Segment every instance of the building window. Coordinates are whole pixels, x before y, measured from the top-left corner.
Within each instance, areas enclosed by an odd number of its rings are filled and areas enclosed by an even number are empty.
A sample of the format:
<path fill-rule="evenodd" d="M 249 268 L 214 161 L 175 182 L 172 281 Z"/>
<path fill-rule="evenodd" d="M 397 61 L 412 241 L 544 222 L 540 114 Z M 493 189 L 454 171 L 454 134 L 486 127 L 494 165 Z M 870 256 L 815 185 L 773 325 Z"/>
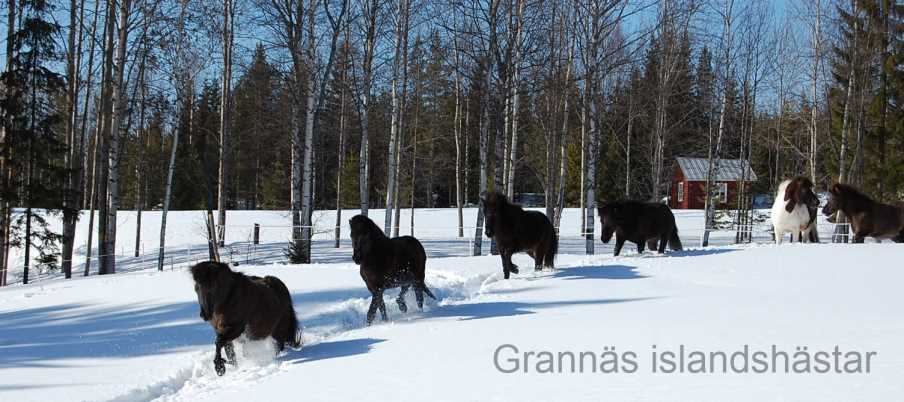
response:
<path fill-rule="evenodd" d="M 677 188 L 677 199 L 680 203 L 684 201 L 684 182 L 679 182 Z"/>
<path fill-rule="evenodd" d="M 722 182 L 717 184 L 716 192 L 716 199 L 721 201 L 719 202 L 723 203 L 727 203 L 728 201 L 728 193 L 727 184 L 726 182 Z"/>

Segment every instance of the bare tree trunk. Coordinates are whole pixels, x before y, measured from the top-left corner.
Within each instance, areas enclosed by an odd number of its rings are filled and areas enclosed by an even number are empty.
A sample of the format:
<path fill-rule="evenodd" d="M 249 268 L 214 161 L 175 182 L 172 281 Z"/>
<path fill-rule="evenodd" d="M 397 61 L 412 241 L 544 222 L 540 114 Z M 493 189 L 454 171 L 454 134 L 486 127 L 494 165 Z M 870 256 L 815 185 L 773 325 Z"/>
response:
<path fill-rule="evenodd" d="M 67 68 L 67 105 L 66 130 L 66 144 L 68 149 L 65 156 L 66 178 L 64 189 L 63 200 L 62 258 L 61 267 L 66 279 L 72 278 L 72 258 L 74 246 L 76 224 L 78 219 L 80 210 L 78 193 L 80 188 L 78 180 L 82 167 L 79 163 L 80 155 L 76 133 L 77 129 L 80 65 L 82 30 L 82 18 L 84 14 L 84 1 L 81 2 L 81 14 L 78 13 L 79 9 L 77 0 L 70 0 L 70 23 L 68 35 Z"/>
<path fill-rule="evenodd" d="M 454 53 L 455 60 L 454 73 L 455 77 L 454 86 L 455 105 L 453 126 L 454 128 L 455 152 L 455 193 L 458 224 L 458 237 L 464 237 L 463 214 L 462 173 L 461 171 L 462 165 L 462 137 L 461 110 L 461 78 L 459 70 L 460 68 L 460 53 L 458 49 L 458 42 L 456 37 Z"/>
<path fill-rule="evenodd" d="M 632 133 L 634 117 L 633 112 L 633 101 L 629 100 L 629 108 L 626 138 L 625 171 L 625 198 L 631 200 L 631 155 Z"/>
<path fill-rule="evenodd" d="M 107 217 L 106 238 L 108 253 L 108 257 L 102 267 L 102 273 L 112 274 L 116 272 L 116 258 L 115 253 L 117 229 L 117 213 L 120 201 L 119 178 L 119 166 L 122 148 L 121 142 L 122 136 L 121 130 L 122 120 L 125 116 L 127 107 L 126 96 L 126 89 L 124 85 L 124 78 L 128 41 L 128 22 L 131 5 L 131 0 L 120 0 L 118 43 L 117 53 L 115 65 L 116 69 L 116 74 L 113 84 L 113 92 L 114 96 L 112 122 L 110 129 L 110 139 L 108 172 Z"/>
<path fill-rule="evenodd" d="M 136 228 L 134 257 L 140 256 L 141 242 L 141 233 L 142 213 L 144 201 L 143 196 L 144 191 L 142 170 L 144 170 L 142 165 L 146 158 L 145 153 L 146 145 L 144 139 L 146 135 L 145 128 L 145 115 L 147 91 L 146 78 L 146 63 L 149 50 L 145 39 L 143 54 L 139 68 L 140 101 L 139 112 L 139 118 L 138 139 L 141 149 L 138 160 L 135 167 L 136 179 L 136 200 L 135 204 L 136 214 Z M 144 38 L 147 39 L 146 32 Z"/>
<path fill-rule="evenodd" d="M 219 164 L 217 186 L 217 209 L 218 213 L 217 228 L 217 238 L 221 247 L 225 245 L 227 191 L 230 172 L 230 167 L 227 158 L 231 151 L 232 101 L 232 93 L 231 84 L 232 78 L 234 23 L 234 7 L 233 0 L 223 0 L 223 13 L 224 17 L 223 30 L 223 57 L 222 86 L 220 113 Z"/>
<path fill-rule="evenodd" d="M 518 124 L 519 100 L 519 87 L 522 41 L 524 0 L 512 0 L 509 22 L 510 40 L 508 53 L 512 55 L 506 67 L 509 71 L 507 88 L 509 93 L 507 99 L 509 103 L 507 110 L 510 125 L 506 125 L 507 130 L 510 126 L 510 144 L 507 147 L 505 167 L 505 193 L 512 200 L 514 196 L 514 185 L 516 166 L 518 162 L 518 143 L 519 139 Z"/>
<path fill-rule="evenodd" d="M 720 169 L 719 159 L 721 152 L 721 147 L 726 128 L 726 116 L 728 105 L 727 89 L 732 69 L 732 56 L 731 51 L 733 44 L 732 32 L 733 22 L 733 0 L 727 0 L 722 14 L 723 22 L 723 35 L 721 41 L 723 56 L 722 64 L 724 69 L 721 75 L 723 82 L 723 88 L 721 100 L 719 127 L 714 143 L 710 134 L 710 145 L 708 149 L 709 156 L 705 190 L 704 232 L 701 241 L 702 248 L 708 246 L 710 232 L 713 228 L 715 221 L 715 207 L 713 197 L 713 182 Z"/>
<path fill-rule="evenodd" d="M 363 71 L 360 108 L 359 112 L 361 129 L 361 137 L 359 161 L 359 193 L 361 214 L 367 216 L 369 208 L 369 106 L 371 94 L 373 63 L 375 49 L 377 17 L 379 13 L 380 2 L 377 0 L 363 1 L 364 6 L 363 17 L 366 21 L 364 51 L 362 63 Z"/>
<path fill-rule="evenodd" d="M 556 207 L 554 217 L 554 225 L 558 233 L 561 224 L 561 220 L 565 203 L 565 193 L 567 173 L 567 142 L 569 127 L 569 94 L 568 90 L 571 79 L 571 75 L 574 62 L 575 39 L 572 39 L 569 46 L 567 62 L 563 83 L 562 95 L 563 105 L 562 112 L 563 114 L 561 131 L 559 133 L 559 162 L 558 185 L 556 200 Z"/>
<path fill-rule="evenodd" d="M 184 109 L 180 113 L 191 113 L 192 107 L 193 87 L 192 78 L 185 60 L 185 48 L 187 38 L 184 25 L 187 14 L 188 2 L 183 0 L 180 4 L 180 12 L 177 22 L 178 39 L 176 39 L 177 65 L 174 72 L 178 101 Z M 157 265 L 158 271 L 162 271 L 164 262 L 166 237 L 167 217 L 170 205 L 173 178 L 181 128 L 176 127 L 173 131 L 172 143 L 166 179 L 160 228 Z"/>
<path fill-rule="evenodd" d="M 340 248 L 342 204 L 341 202 L 342 196 L 342 176 L 345 160 L 345 142 L 346 120 L 346 92 L 344 86 L 340 94 L 340 109 L 339 122 L 338 145 L 338 162 L 336 178 L 336 218 L 334 231 L 335 237 L 334 248 Z M 345 86 L 345 76 L 343 71 L 342 81 Z"/>
<path fill-rule="evenodd" d="M 0 286 L 7 286 L 8 268 L 10 225 L 12 205 L 6 197 L 0 197 Z M 14 37 L 18 10 L 15 0 L 7 0 L 7 26 L 5 62 L 5 68 L 8 72 L 12 68 L 15 49 L 13 40 L 8 40 Z M 9 149 L 6 145 L 7 137 L 6 124 L 1 124 L 0 129 L 0 180 L 4 189 L 10 188 L 10 172 L 7 163 L 9 156 Z M 9 82 L 3 82 L 4 88 L 12 87 Z M 5 120 L 8 116 L 1 116 Z M 12 78 L 9 74 L 7 80 Z"/>
<path fill-rule="evenodd" d="M 485 197 L 487 189 L 488 181 L 487 173 L 488 167 L 488 148 L 490 116 L 489 115 L 490 91 L 492 80 L 491 61 L 485 60 L 484 83 L 484 92 L 481 101 L 481 114 L 479 138 L 479 184 L 478 193 L 481 197 Z M 474 242 L 472 249 L 472 255 L 477 256 L 482 255 L 482 242 L 484 219 L 484 211 L 482 201 L 476 217 Z"/>
<path fill-rule="evenodd" d="M 393 226 L 393 210 L 397 196 L 397 183 L 399 169 L 398 162 L 398 154 L 400 150 L 398 146 L 402 123 L 401 100 L 398 93 L 399 69 L 408 70 L 403 60 L 407 54 L 407 37 L 408 33 L 405 27 L 407 23 L 408 0 L 400 0 L 398 8 L 396 31 L 396 44 L 392 75 L 391 90 L 391 119 L 387 175 L 387 185 L 386 204 L 384 222 L 384 232 L 388 237 L 391 233 L 391 229 L 398 226 L 398 221 Z"/>
<path fill-rule="evenodd" d="M 413 119 L 413 129 L 411 133 L 412 150 L 411 157 L 410 184 L 410 235 L 414 237 L 415 221 L 415 207 L 417 160 L 417 147 L 418 143 L 417 136 L 419 117 L 419 106 L 420 106 L 418 90 L 416 88 L 414 97 L 415 101 L 415 109 Z M 428 192 L 432 190 L 432 186 L 428 186 Z M 397 204 L 396 210 L 398 214 L 399 209 Z M 396 218 L 397 222 L 399 217 L 397 214 Z"/>
<path fill-rule="evenodd" d="M 115 96 L 117 90 L 114 86 L 114 71 L 113 56 L 115 43 L 114 38 L 114 29 L 116 18 L 115 0 L 108 0 L 107 5 L 104 37 L 104 54 L 100 117 L 102 129 L 99 133 L 101 151 L 99 161 L 99 167 L 98 188 L 97 192 L 99 205 L 98 230 L 98 252 L 99 274 L 110 274 L 110 262 L 112 250 L 110 240 L 109 221 L 111 217 L 109 213 L 109 161 L 111 154 L 112 131 Z"/>
<path fill-rule="evenodd" d="M 842 121 L 841 142 L 839 151 L 838 182 L 843 183 L 847 183 L 849 179 L 847 175 L 845 164 L 847 163 L 848 141 L 850 126 L 850 122 L 851 108 L 853 100 L 853 89 L 855 82 L 855 70 L 858 36 L 858 19 L 855 14 L 854 23 L 852 45 L 849 51 L 851 55 L 851 59 L 848 63 L 848 73 L 847 77 L 845 101 Z M 856 1 L 852 1 L 852 12 L 856 14 L 857 10 Z"/>
<path fill-rule="evenodd" d="M 166 237 L 167 215 L 169 210 L 172 191 L 172 184 L 175 167 L 175 163 L 179 138 L 179 128 L 173 130 L 173 134 L 171 150 L 169 161 L 169 167 L 167 172 L 165 188 L 165 193 L 163 201 L 163 209 L 161 215 L 161 219 L 158 254 L 158 262 L 157 267 L 159 271 L 163 270 L 165 246 Z"/>
<path fill-rule="evenodd" d="M 813 60 L 812 95 L 813 101 L 811 113 L 811 126 L 809 150 L 809 167 L 811 180 L 815 183 L 817 182 L 818 120 L 818 89 L 819 67 L 821 56 L 821 34 L 820 30 L 821 18 L 821 0 L 815 0 L 815 21 L 813 35 L 813 47 L 814 55 Z"/>
<path fill-rule="evenodd" d="M 579 202 L 581 219 L 581 225 L 579 229 L 579 235 L 583 237 L 585 235 L 587 224 L 587 217 L 585 200 L 585 190 L 586 182 L 585 178 L 586 172 L 586 162 L 587 154 L 586 150 L 587 138 L 587 123 L 588 125 L 587 107 L 588 98 L 585 90 L 582 97 L 581 108 L 581 142 L 580 146 L 581 152 L 581 162 Z"/>

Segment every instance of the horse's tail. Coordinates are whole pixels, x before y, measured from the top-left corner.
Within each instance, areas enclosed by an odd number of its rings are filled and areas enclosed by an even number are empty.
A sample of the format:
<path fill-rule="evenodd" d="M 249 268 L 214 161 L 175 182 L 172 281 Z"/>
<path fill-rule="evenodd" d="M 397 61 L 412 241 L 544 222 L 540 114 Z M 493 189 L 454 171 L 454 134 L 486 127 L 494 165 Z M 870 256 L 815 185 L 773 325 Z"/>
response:
<path fill-rule="evenodd" d="M 544 257 L 544 265 L 550 268 L 554 268 L 555 258 L 558 251 L 558 236 L 556 232 L 555 228 L 550 222 L 550 229 L 549 244 L 547 252 Z"/>
<path fill-rule="evenodd" d="M 683 247 L 680 238 L 679 238 L 677 226 L 673 227 L 673 228 L 669 238 L 669 247 L 674 251 L 679 251 L 683 249 Z"/>
<path fill-rule="evenodd" d="M 290 292 L 284 283 L 277 278 L 273 277 L 269 280 L 271 288 L 278 293 L 279 299 L 288 305 L 283 315 L 280 319 L 272 336 L 277 341 L 279 350 L 283 349 L 284 345 L 288 345 L 294 349 L 298 349 L 301 345 L 302 341 L 298 322 Z"/>

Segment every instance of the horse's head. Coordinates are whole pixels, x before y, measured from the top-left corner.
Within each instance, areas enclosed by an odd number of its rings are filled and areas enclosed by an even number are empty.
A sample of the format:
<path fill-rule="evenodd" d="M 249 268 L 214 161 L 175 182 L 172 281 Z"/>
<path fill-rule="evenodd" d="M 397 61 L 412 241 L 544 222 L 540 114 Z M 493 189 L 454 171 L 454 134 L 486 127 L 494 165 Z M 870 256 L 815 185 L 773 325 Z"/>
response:
<path fill-rule="evenodd" d="M 839 209 L 841 209 L 843 197 L 842 196 L 844 190 L 840 184 L 836 183 L 828 189 L 829 195 L 828 200 L 825 206 L 823 207 L 822 212 L 825 216 L 834 216 Z"/>
<path fill-rule="evenodd" d="M 484 229 L 485 227 L 485 233 L 488 238 L 493 238 L 495 234 L 497 221 L 501 210 L 507 202 L 505 196 L 497 192 L 491 192 L 484 197 L 480 197 L 481 204 L 483 209 L 485 220 Z"/>
<path fill-rule="evenodd" d="M 797 204 L 802 204 L 806 205 L 808 209 L 813 209 L 818 208 L 820 202 L 817 196 L 813 190 L 814 185 L 807 177 L 797 177 L 789 182 L 785 189 L 784 196 L 786 203 L 785 209 L 789 214 L 793 211 Z"/>
<path fill-rule="evenodd" d="M 211 261 L 205 261 L 197 264 L 191 267 L 191 273 L 195 283 L 194 287 L 196 292 L 201 310 L 200 315 L 205 321 L 209 320 L 214 312 L 214 308 L 225 300 L 234 282 L 234 273 L 227 264 Z"/>
<path fill-rule="evenodd" d="M 367 217 L 363 215 L 358 215 L 349 220 L 349 224 L 351 229 L 350 236 L 352 240 L 353 250 L 353 261 L 357 264 L 361 264 L 362 260 L 371 252 L 372 234 L 375 228 L 379 230 L 373 222 Z"/>
<path fill-rule="evenodd" d="M 604 243 L 608 243 L 611 239 L 618 225 L 620 212 L 619 203 L 603 203 L 597 210 L 601 223 L 601 241 Z"/>

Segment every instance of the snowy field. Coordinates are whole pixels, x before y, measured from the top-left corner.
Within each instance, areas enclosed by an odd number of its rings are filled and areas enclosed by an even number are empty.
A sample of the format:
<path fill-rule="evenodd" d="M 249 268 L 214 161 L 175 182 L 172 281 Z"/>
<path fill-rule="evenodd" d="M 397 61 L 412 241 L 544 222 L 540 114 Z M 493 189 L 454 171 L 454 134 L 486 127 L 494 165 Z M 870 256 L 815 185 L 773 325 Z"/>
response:
<path fill-rule="evenodd" d="M 213 331 L 200 318 L 191 278 L 184 268 L 163 271 L 136 268 L 117 275 L 81 277 L 68 281 L 50 277 L 28 285 L 15 285 L 0 290 L 0 401 L 245 401 L 249 400 L 372 401 L 595 401 L 600 400 L 681 401 L 792 400 L 833 401 L 900 400 L 904 395 L 904 297 L 903 244 L 850 244 L 722 245 L 699 250 L 693 225 L 703 219 L 697 211 L 679 212 L 679 225 L 687 250 L 663 255 L 637 254 L 631 244 L 619 258 L 597 240 L 597 255 L 587 256 L 576 234 L 557 260 L 557 271 L 537 273 L 524 269 L 510 281 L 502 280 L 498 256 L 466 257 L 467 241 L 455 239 L 454 210 L 418 211 L 418 230 L 429 253 L 426 281 L 439 300 L 429 300 L 423 311 L 398 312 L 395 289 L 385 294 L 391 322 L 363 326 L 369 299 L 345 241 L 338 250 L 331 249 L 331 234 L 320 234 L 314 265 L 241 264 L 237 269 L 256 275 L 277 275 L 289 286 L 304 333 L 304 348 L 276 356 L 268 342 L 252 342 L 239 347 L 239 364 L 220 378 L 213 371 Z M 168 245 L 201 247 L 201 213 L 174 212 Z M 283 213 L 237 212 L 229 214 L 232 224 L 284 225 L 289 216 Z M 577 232 L 580 216 L 570 210 L 562 227 Z M 120 228 L 121 239 L 128 243 L 130 222 L 124 212 Z M 278 242 L 288 229 L 261 232 Z M 520 253 L 514 263 L 531 267 L 530 258 Z M 330 227 L 334 218 L 324 213 L 317 223 Z M 155 228 L 153 214 L 145 215 L 145 227 Z M 725 232 L 718 241 L 727 244 L 734 235 Z M 157 238 L 150 228 L 142 237 Z"/>
<path fill-rule="evenodd" d="M 291 237 L 291 214 L 287 211 L 228 211 L 225 246 L 220 253 L 224 260 L 245 264 L 266 264 L 285 261 L 284 250 Z M 464 208 L 464 237 L 458 237 L 457 209 L 452 208 L 440 209 L 415 209 L 415 234 L 423 243 L 430 258 L 473 255 L 472 247 L 477 208 Z M 142 270 L 157 267 L 161 213 L 157 211 L 145 211 L 142 215 L 140 240 L 136 238 L 137 219 L 134 211 L 118 211 L 116 256 L 118 272 Z M 167 236 L 164 251 L 164 265 L 166 270 L 184 268 L 192 263 L 208 258 L 204 211 L 171 211 L 168 216 Z M 341 219 L 340 248 L 335 248 L 336 211 L 314 211 L 314 233 L 312 260 L 318 264 L 350 261 L 351 243 L 349 238 L 348 219 L 357 214 L 359 210 L 343 210 Z M 575 207 L 564 210 L 560 236 L 560 254 L 585 254 L 585 240 L 582 236 L 580 210 Z M 699 245 L 703 230 L 703 212 L 699 210 L 675 210 L 676 221 L 684 246 Z M 83 212 L 76 231 L 73 273 L 78 275 L 84 272 L 88 227 L 88 212 Z M 9 283 L 21 282 L 24 252 L 17 248 L 11 254 Z M 771 224 L 767 219 L 751 228 L 755 242 L 767 242 L 771 240 Z M 711 245 L 729 245 L 735 242 L 735 230 L 711 232 Z M 30 278 L 33 283 L 61 276 L 59 272 L 49 272 L 39 267 L 32 267 Z M 411 209 L 402 209 L 400 235 L 411 235 Z M 826 242 L 833 227 L 820 216 L 820 232 Z M 595 253 L 611 253 L 615 242 L 607 244 L 595 241 Z M 91 273 L 97 273 L 97 236 L 94 232 Z M 383 227 L 384 209 L 370 210 L 370 217 Z M 55 231 L 61 232 L 60 218 L 52 216 L 47 219 Z M 260 225 L 260 244 L 253 244 L 254 224 Z M 482 255 L 489 255 L 490 241 L 482 238 Z M 599 238 L 599 219 L 595 218 L 596 238 Z M 759 211 L 768 219 L 768 210 Z"/>
<path fill-rule="evenodd" d="M 904 395 L 904 322 L 901 261 L 904 247 L 892 244 L 828 245 L 789 244 L 690 250 L 665 256 L 629 254 L 623 257 L 560 255 L 557 272 L 524 273 L 509 281 L 501 280 L 498 258 L 492 256 L 439 258 L 428 260 L 427 283 L 440 300 L 430 301 L 423 312 L 400 313 L 394 303 L 395 291 L 386 294 L 391 322 L 362 327 L 369 298 L 352 263 L 315 264 L 308 266 L 241 266 L 246 273 L 279 275 L 290 287 L 304 331 L 305 347 L 273 358 L 266 342 L 249 344 L 239 354 L 239 365 L 218 378 L 212 371 L 212 330 L 200 320 L 190 277 L 186 271 L 130 273 L 0 289 L 0 401 L 158 400 L 177 401 L 311 400 L 316 401 L 389 400 L 483 401 L 534 400 L 815 400 L 895 400 Z M 658 351 L 736 352 L 744 349 L 770 351 L 773 345 L 790 354 L 805 346 L 810 353 L 839 350 L 872 355 L 868 373 L 816 373 L 785 373 L 781 362 L 776 373 L 653 373 L 652 346 Z M 507 346 L 493 359 L 498 347 L 509 344 L 521 352 L 595 352 L 601 366 L 607 347 L 630 361 L 629 351 L 636 355 L 634 372 L 593 373 L 589 359 L 584 372 L 549 373 L 538 373 L 537 356 L 529 356 L 525 374 L 523 361 Z M 514 262 L 527 267 L 529 258 L 519 254 Z M 622 360 L 622 370 L 632 368 Z"/>

